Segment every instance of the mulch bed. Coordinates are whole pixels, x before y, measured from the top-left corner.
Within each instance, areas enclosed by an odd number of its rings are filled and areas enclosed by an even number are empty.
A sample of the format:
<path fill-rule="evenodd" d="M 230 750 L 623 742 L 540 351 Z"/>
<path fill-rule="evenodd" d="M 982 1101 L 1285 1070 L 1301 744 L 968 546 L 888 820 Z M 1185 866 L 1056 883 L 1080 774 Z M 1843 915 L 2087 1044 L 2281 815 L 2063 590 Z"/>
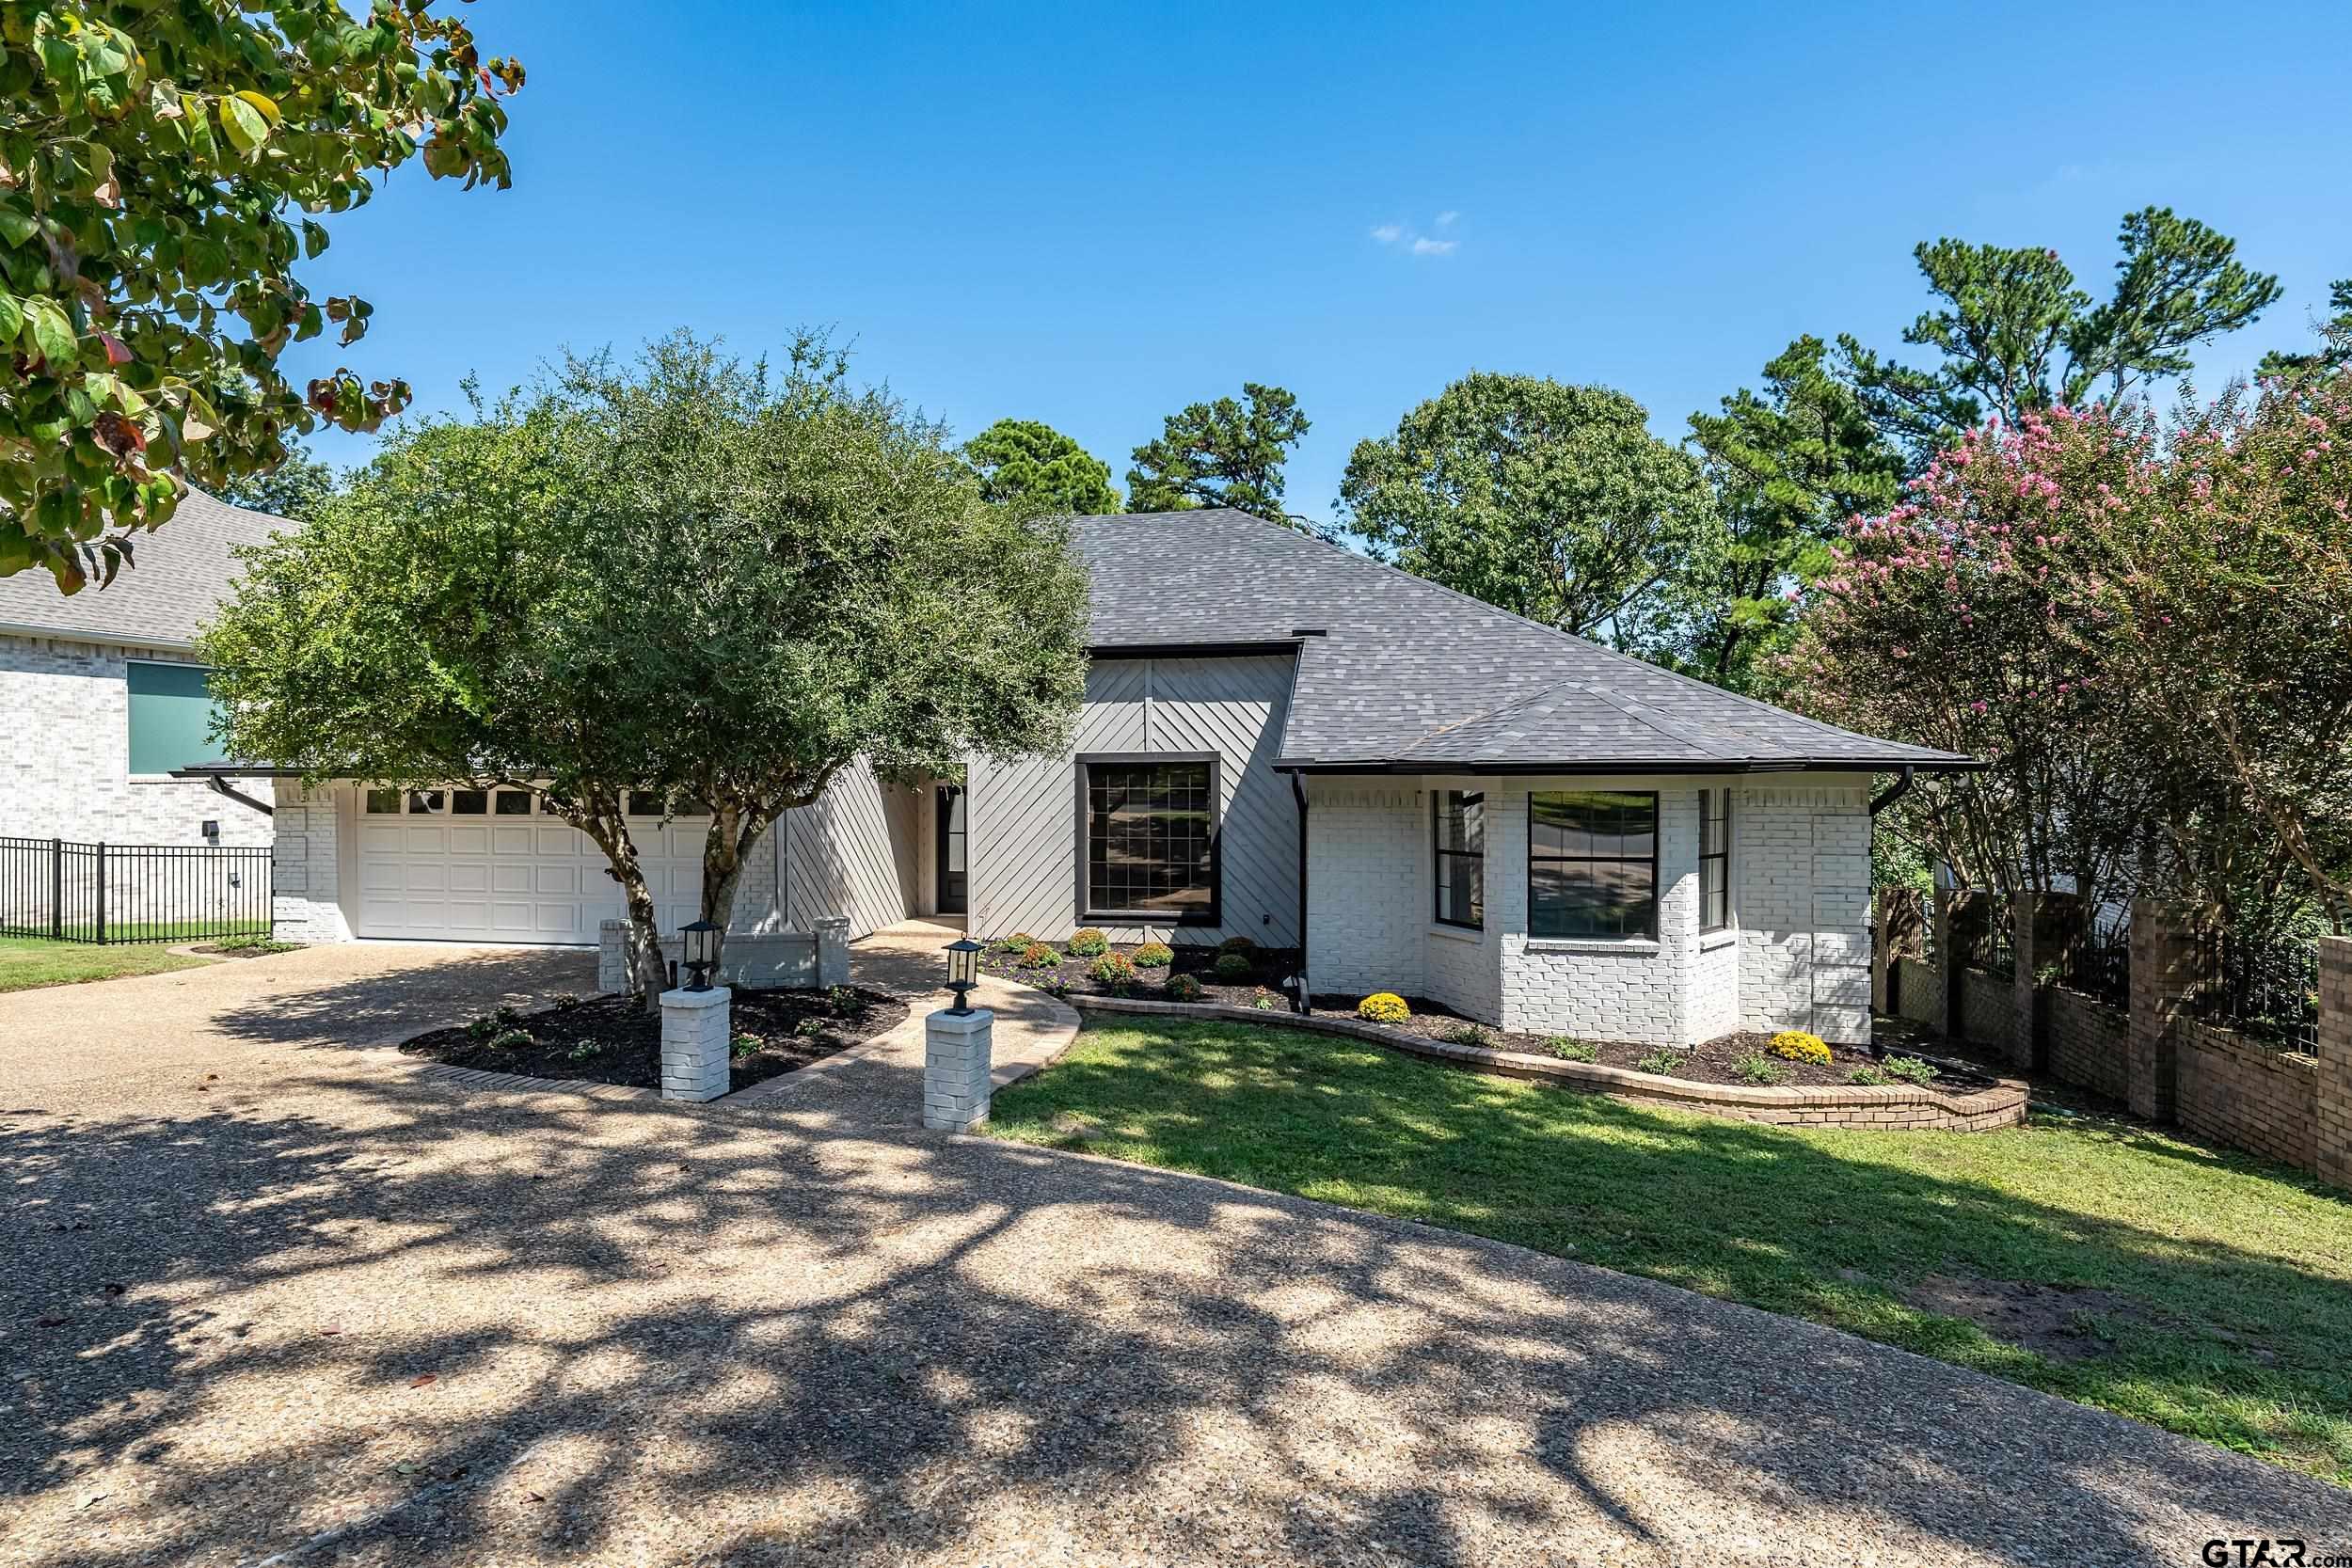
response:
<path fill-rule="evenodd" d="M 1214 973 L 1219 950 L 1206 946 L 1173 946 L 1173 959 L 1168 967 L 1138 969 L 1136 983 L 1120 990 L 1092 978 L 1089 972 L 1095 958 L 1072 957 L 1063 952 L 1057 966 L 1033 969 L 1022 966 L 1015 953 L 999 951 L 993 944 L 979 961 L 983 972 L 1046 990 L 1054 994 L 1123 995 L 1153 1001 L 1174 1000 L 1166 993 L 1167 981 L 1175 974 L 1188 975 L 1202 985 L 1201 1003 L 1289 1011 L 1288 996 L 1270 989 L 1294 970 L 1294 952 L 1287 949 L 1261 948 L 1251 951 L 1252 970 L 1249 979 L 1236 982 L 1220 979 Z M 1134 958 L 1135 944 L 1115 944 L 1111 951 Z"/>
<path fill-rule="evenodd" d="M 226 959 L 246 959 L 275 956 L 297 950 L 306 944 L 295 942 L 272 942 L 231 945 L 202 943 L 195 944 L 189 950 L 197 954 Z"/>
<path fill-rule="evenodd" d="M 508 1008 L 467 1025 L 436 1030 L 404 1042 L 401 1051 L 457 1067 L 553 1079 L 583 1080 L 635 1087 L 660 1087 L 660 1019 L 627 996 L 602 996 L 521 1015 Z M 730 1093 L 781 1075 L 875 1037 L 899 1024 L 911 1012 L 907 1002 L 878 990 L 844 987 L 832 990 L 735 990 L 731 1004 L 736 1053 L 730 1064 Z"/>

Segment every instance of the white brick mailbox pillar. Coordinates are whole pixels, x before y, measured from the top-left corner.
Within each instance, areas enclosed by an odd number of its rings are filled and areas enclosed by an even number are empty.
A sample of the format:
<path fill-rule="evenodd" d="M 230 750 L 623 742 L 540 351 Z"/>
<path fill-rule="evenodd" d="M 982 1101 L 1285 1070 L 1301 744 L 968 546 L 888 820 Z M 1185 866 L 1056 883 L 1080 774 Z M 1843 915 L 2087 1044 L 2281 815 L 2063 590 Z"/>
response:
<path fill-rule="evenodd" d="M 665 1100 L 706 1101 L 724 1096 L 730 1088 L 731 990 L 723 986 L 702 990 L 675 990 L 662 993 L 661 1069 L 662 1095 Z"/>
<path fill-rule="evenodd" d="M 817 984 L 820 989 L 849 985 L 850 976 L 849 942 L 850 921 L 848 916 L 835 914 L 818 918 L 812 925 L 817 945 Z"/>
<path fill-rule="evenodd" d="M 961 1132 L 978 1127 L 987 1121 L 991 1104 L 992 1037 L 993 1014 L 985 1008 L 961 1013 L 943 1008 L 927 1016 L 924 1101 L 924 1125 L 930 1129 Z"/>

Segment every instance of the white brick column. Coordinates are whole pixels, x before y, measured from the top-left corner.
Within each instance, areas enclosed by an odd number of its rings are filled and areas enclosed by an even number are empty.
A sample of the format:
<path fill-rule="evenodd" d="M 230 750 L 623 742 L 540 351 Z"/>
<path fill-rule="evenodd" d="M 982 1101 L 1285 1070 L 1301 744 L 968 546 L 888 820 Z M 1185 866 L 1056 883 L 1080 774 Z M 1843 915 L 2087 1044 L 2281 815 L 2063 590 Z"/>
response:
<path fill-rule="evenodd" d="M 963 1013 L 943 1008 L 927 1015 L 924 1100 L 924 1125 L 930 1129 L 961 1132 L 985 1124 L 989 1115 L 992 1090 L 991 1076 L 993 1013 L 985 1008 Z"/>
<path fill-rule="evenodd" d="M 726 1095 L 730 1087 L 731 990 L 723 986 L 704 990 L 674 990 L 661 994 L 662 1098 L 669 1100 L 706 1101 Z"/>
<path fill-rule="evenodd" d="M 849 916 L 836 914 L 820 917 L 812 923 L 817 943 L 817 984 L 820 989 L 848 985 L 850 977 L 849 949 Z"/>

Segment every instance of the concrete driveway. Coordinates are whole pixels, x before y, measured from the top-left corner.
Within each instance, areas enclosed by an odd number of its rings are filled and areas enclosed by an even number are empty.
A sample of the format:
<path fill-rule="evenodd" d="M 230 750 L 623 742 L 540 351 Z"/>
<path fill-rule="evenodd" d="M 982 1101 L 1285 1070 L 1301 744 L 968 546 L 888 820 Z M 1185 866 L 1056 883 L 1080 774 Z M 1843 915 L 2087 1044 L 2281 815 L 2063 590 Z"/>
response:
<path fill-rule="evenodd" d="M 1194 1179 L 978 1140 L 938 1138 L 828 1104 L 727 1110 L 545 1093 L 461 1094 L 349 1042 L 386 1039 L 511 998 L 585 987 L 582 958 L 352 947 L 0 1000 L 0 1180 L 7 1183 L 0 1560 L 14 1564 L 1048 1563 L 2195 1563 L 2210 1537 L 2305 1537 L 2312 1552 L 2352 1549 L 2352 1496 L 2131 1422 L 1809 1326 L 1513 1248 Z"/>

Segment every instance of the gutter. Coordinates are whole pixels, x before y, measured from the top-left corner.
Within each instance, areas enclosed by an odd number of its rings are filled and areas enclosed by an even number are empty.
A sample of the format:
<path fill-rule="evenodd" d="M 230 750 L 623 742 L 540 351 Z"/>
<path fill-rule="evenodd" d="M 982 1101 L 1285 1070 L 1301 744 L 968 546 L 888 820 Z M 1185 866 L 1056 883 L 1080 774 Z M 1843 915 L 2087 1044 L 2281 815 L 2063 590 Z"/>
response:
<path fill-rule="evenodd" d="M 1868 813 L 1874 819 L 1884 809 L 1899 800 L 1911 791 L 1915 784 L 1915 769 L 1911 765 L 1899 768 L 1898 781 L 1871 800 Z"/>
<path fill-rule="evenodd" d="M 194 654 L 197 650 L 195 644 L 184 640 L 130 632 L 99 631 L 0 621 L 0 635 L 35 640 L 61 641 L 93 646 Z"/>
<path fill-rule="evenodd" d="M 1640 774 L 1691 775 L 1759 774 L 1815 771 L 1867 772 L 1896 770 L 1907 776 L 1915 770 L 1964 771 L 1983 769 L 1990 764 L 1972 757 L 1928 763 L 1863 758 L 1801 758 L 1706 761 L 1642 759 L 1506 762 L 1480 762 L 1438 760 L 1333 762 L 1278 758 L 1272 769 L 1289 774 L 1504 776 L 1517 775 L 1603 776 Z"/>
<path fill-rule="evenodd" d="M 263 802 L 231 786 L 225 776 L 218 774 L 205 775 L 210 788 L 215 793 L 247 807 L 266 816 L 274 816 L 274 806 Z"/>

